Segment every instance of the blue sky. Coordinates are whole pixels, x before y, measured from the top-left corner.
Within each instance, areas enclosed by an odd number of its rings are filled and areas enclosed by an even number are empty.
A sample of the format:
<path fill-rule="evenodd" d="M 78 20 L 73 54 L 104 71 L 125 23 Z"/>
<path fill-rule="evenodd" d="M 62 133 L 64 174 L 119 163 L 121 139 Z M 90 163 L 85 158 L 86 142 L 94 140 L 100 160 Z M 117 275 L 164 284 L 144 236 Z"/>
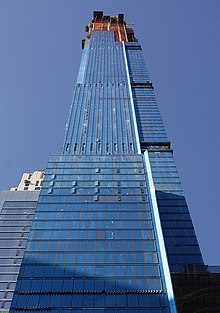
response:
<path fill-rule="evenodd" d="M 217 248 L 220 235 L 219 219 L 220 213 L 219 179 L 220 175 L 219 155 L 220 149 L 219 137 L 220 129 L 219 121 L 220 111 L 219 101 L 220 97 L 220 60 L 219 20 L 220 0 L 184 0 L 135 0 L 108 1 L 36 0 L 0 0 L 0 7 L 0 135 L 1 152 L 0 157 L 1 191 L 17 185 L 23 172 L 44 168 L 50 154 L 58 154 L 61 148 L 66 123 L 81 56 L 81 39 L 85 37 L 84 27 L 91 18 L 93 10 L 102 10 L 107 14 L 125 13 L 126 21 L 135 23 L 136 36 L 142 44 L 146 62 L 154 84 L 157 98 L 168 135 L 172 143 L 175 158 L 205 261 L 208 264 L 220 264 L 220 254 Z"/>

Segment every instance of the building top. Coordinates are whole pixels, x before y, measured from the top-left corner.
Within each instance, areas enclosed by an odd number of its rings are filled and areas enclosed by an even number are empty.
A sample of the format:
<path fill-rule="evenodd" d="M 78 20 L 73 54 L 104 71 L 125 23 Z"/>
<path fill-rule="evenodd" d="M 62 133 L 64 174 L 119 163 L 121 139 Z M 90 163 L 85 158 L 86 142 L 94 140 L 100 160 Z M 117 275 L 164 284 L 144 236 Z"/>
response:
<path fill-rule="evenodd" d="M 19 187 L 14 187 L 9 190 L 11 191 L 30 191 L 39 190 L 41 189 L 41 185 L 44 178 L 45 172 L 45 170 L 38 170 L 31 173 L 24 173 L 18 186 Z"/>
<path fill-rule="evenodd" d="M 103 11 L 95 11 L 94 10 L 93 15 L 91 22 L 85 27 L 85 29 L 88 33 L 87 39 L 88 38 L 89 39 L 92 31 L 114 31 L 114 35 L 116 43 L 117 42 L 133 42 L 138 40 L 134 37 L 134 32 L 132 28 L 126 26 L 128 26 L 128 25 L 124 19 L 124 14 L 119 14 L 116 16 L 103 15 Z M 84 46 L 85 40 L 83 40 L 83 48 Z"/>

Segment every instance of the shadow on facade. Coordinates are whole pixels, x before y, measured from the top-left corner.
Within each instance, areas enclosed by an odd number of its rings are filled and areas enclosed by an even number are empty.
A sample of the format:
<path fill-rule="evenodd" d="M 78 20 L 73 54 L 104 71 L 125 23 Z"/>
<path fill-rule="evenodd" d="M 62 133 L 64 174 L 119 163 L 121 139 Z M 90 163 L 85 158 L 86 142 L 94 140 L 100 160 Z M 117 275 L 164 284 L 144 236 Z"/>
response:
<path fill-rule="evenodd" d="M 210 268 L 204 264 L 197 240 L 188 209 L 185 198 L 184 196 L 172 193 L 157 191 L 156 195 L 158 200 L 158 205 L 164 236 L 171 273 L 178 313 L 208 313 L 215 313 L 220 312 L 220 273 L 218 273 L 218 269 L 214 269 L 215 272 L 211 272 Z"/>
<path fill-rule="evenodd" d="M 174 272 L 202 272 L 206 271 L 206 267 L 203 260 L 196 236 L 186 201 L 184 196 L 172 193 L 157 191 L 156 194 L 162 227 L 167 253 L 167 255 L 171 273 Z"/>
<path fill-rule="evenodd" d="M 158 308 L 163 308 L 167 305 L 166 298 L 161 290 L 138 290 L 130 282 L 130 278 L 124 279 L 121 277 L 114 278 L 112 273 L 108 273 L 109 277 L 104 278 L 104 266 L 98 265 L 100 272 L 95 275 L 89 275 L 89 266 L 86 272 L 84 266 L 73 264 L 59 265 L 44 263 L 35 263 L 34 257 L 32 263 L 30 258 L 28 263 L 22 265 L 11 308 L 11 313 L 19 313 L 25 310 L 33 310 L 41 312 L 43 310 L 55 312 L 71 312 L 71 308 L 75 312 L 79 312 L 87 310 L 91 313 L 93 308 L 99 312 L 105 312 L 103 308 L 109 308 L 111 313 L 124 312 L 129 308 L 132 310 L 128 312 L 139 312 L 138 308 L 141 308 L 143 313 L 149 312 L 149 308 L 152 308 L 152 313 L 157 312 Z M 63 309 L 63 311 L 55 311 L 59 309 Z"/>

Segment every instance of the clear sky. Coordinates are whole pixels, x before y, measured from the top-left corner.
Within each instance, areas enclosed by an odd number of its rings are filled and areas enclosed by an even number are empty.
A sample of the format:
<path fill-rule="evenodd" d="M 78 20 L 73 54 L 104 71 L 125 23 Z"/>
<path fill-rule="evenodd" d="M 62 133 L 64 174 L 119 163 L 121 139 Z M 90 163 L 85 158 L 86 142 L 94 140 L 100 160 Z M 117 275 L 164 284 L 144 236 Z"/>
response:
<path fill-rule="evenodd" d="M 146 62 L 154 84 L 157 98 L 168 135 L 172 143 L 175 158 L 198 238 L 206 264 L 220 264 L 219 242 L 220 238 L 220 166 L 219 162 L 220 152 L 219 136 L 220 132 L 220 104 L 220 35 L 220 0 L 131 0 L 112 1 L 79 0 L 0 0 L 0 145 L 1 149 L 0 160 L 0 190 L 5 190 L 17 185 L 23 172 L 45 168 L 49 154 L 59 154 L 62 143 L 74 86 L 76 79 L 81 56 L 81 39 L 85 37 L 84 26 L 90 21 L 93 10 L 103 10 L 105 14 L 114 15 L 125 12 L 126 21 L 135 23 L 136 36 L 142 44 Z"/>

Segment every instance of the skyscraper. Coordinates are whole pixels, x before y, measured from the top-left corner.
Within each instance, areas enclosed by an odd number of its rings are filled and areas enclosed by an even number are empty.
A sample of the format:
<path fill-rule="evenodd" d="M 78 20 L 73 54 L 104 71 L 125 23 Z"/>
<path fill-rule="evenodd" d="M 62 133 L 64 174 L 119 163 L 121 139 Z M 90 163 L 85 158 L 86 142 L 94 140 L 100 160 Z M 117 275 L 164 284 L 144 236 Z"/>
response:
<path fill-rule="evenodd" d="M 123 313 L 127 312 L 154 313 L 177 312 L 171 278 L 171 273 L 179 272 L 201 272 L 206 270 L 200 251 L 174 162 L 170 143 L 166 135 L 154 94 L 154 89 L 146 68 L 140 44 L 135 37 L 133 29 L 127 26 L 122 13 L 115 17 L 103 16 L 103 12 L 94 12 L 92 20 L 86 27 L 88 34 L 86 40 L 82 42 L 83 53 L 61 154 L 51 156 L 48 163 L 23 261 L 21 267 L 11 308 L 10 313 L 50 311 L 56 313 L 94 312 Z"/>

